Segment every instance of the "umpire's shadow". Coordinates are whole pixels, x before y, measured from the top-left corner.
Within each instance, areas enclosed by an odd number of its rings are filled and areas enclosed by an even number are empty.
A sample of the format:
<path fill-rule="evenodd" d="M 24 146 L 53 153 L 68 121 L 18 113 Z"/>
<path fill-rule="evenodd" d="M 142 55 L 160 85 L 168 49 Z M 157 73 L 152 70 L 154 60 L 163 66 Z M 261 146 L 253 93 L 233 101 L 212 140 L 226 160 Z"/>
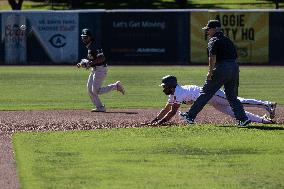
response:
<path fill-rule="evenodd" d="M 244 129 L 252 129 L 267 130 L 284 130 L 284 128 L 279 126 L 271 126 L 255 125 L 251 125 L 243 127 L 239 127 L 237 128 Z M 222 127 L 232 127 L 229 125 L 222 125 L 224 126 L 219 126 Z M 235 127 L 237 127 L 236 125 Z"/>
<path fill-rule="evenodd" d="M 256 125 L 251 125 L 244 127 L 239 127 L 242 128 L 252 129 L 267 130 L 284 130 L 284 128 L 279 126 L 278 127 L 276 126 L 270 126 Z"/>
<path fill-rule="evenodd" d="M 116 114 L 138 114 L 138 112 L 131 112 L 117 111 L 106 111 L 108 112 L 104 112 L 102 113 Z"/>

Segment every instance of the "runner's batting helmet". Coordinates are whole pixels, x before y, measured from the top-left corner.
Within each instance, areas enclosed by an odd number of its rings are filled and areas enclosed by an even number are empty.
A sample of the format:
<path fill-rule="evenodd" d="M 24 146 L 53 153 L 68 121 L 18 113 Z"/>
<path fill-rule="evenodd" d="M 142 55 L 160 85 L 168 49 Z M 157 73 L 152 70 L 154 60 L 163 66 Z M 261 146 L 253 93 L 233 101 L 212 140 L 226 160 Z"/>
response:
<path fill-rule="evenodd" d="M 177 78 L 175 76 L 171 75 L 166 75 L 168 76 L 164 76 L 162 79 L 162 84 L 160 86 L 170 87 L 171 88 L 175 88 L 177 84 Z"/>

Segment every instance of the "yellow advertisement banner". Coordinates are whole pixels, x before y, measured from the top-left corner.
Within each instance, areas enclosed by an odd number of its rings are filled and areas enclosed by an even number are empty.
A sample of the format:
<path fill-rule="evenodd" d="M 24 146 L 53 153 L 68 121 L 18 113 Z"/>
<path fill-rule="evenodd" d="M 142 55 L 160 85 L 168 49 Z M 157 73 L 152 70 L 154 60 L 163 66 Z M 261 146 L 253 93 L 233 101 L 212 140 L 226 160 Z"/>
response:
<path fill-rule="evenodd" d="M 191 48 L 190 52 L 191 62 L 196 63 L 208 63 L 207 51 L 207 47 L 208 39 L 205 33 L 201 28 L 207 24 L 208 20 L 218 20 L 221 22 L 223 34 L 227 36 L 233 41 L 236 46 L 238 53 L 238 63 L 267 63 L 269 58 L 268 50 L 269 40 L 269 14 L 265 12 L 226 12 L 222 12 L 210 11 L 208 12 L 191 12 L 190 29 Z"/>

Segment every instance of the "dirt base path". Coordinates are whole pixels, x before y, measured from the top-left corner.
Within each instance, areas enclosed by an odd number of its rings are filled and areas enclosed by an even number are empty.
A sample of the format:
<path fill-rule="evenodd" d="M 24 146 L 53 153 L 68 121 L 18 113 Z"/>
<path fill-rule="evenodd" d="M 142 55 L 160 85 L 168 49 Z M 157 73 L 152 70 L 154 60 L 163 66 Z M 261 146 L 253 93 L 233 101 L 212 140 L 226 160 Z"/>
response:
<path fill-rule="evenodd" d="M 35 132 L 54 131 L 77 130 L 87 130 L 113 128 L 121 128 L 142 127 L 139 123 L 151 120 L 161 109 L 114 109 L 115 110 L 110 110 L 106 113 L 92 113 L 87 110 L 57 110 L 35 111 L 0 111 L 0 189 L 19 189 L 19 184 L 16 169 L 15 161 L 13 158 L 13 151 L 11 141 L 12 134 L 16 132 Z M 195 122 L 199 123 L 228 124 L 233 124 L 235 120 L 207 106 L 198 116 Z M 284 124 L 284 107 L 278 107 L 276 114 L 276 122 Z M 258 115 L 262 115 L 266 113 L 265 111 L 260 109 L 248 108 L 247 110 Z M 172 120 L 171 123 L 176 124 L 184 124 L 177 114 Z M 261 128 L 261 124 L 257 127 Z"/>

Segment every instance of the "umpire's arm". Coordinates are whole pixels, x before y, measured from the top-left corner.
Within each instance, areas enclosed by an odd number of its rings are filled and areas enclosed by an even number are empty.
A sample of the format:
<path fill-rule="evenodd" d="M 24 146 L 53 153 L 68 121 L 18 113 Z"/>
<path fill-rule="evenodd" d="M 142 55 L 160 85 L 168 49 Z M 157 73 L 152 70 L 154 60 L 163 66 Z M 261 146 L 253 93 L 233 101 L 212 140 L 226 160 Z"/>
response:
<path fill-rule="evenodd" d="M 216 55 L 212 55 L 210 56 L 209 56 L 208 60 L 209 68 L 207 76 L 207 80 L 212 80 L 213 70 L 215 66 L 216 62 Z"/>

